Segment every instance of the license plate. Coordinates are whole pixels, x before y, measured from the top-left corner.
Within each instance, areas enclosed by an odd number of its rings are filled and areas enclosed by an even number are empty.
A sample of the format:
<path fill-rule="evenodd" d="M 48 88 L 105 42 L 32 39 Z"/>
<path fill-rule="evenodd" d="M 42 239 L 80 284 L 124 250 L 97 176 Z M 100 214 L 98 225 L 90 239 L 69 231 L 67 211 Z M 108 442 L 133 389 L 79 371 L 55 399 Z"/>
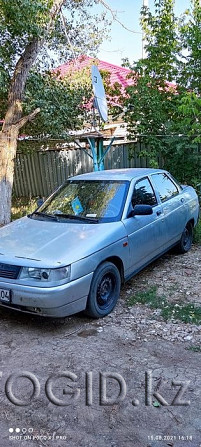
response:
<path fill-rule="evenodd" d="M 11 293 L 9 289 L 0 289 L 0 300 L 1 302 L 10 303 Z"/>

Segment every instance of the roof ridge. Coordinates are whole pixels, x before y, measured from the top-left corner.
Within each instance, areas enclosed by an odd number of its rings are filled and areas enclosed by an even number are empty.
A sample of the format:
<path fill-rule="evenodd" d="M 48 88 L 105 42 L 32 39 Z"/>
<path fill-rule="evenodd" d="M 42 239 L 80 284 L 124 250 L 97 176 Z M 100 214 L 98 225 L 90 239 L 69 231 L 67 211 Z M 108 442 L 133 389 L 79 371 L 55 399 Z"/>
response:
<path fill-rule="evenodd" d="M 81 64 L 82 60 L 83 62 L 88 60 L 89 61 L 97 60 L 97 62 L 105 65 L 111 67 L 109 68 L 120 69 L 128 73 L 130 72 L 130 69 L 120 66 L 121 65 L 112 64 L 108 62 L 98 58 L 99 57 L 94 57 L 86 55 L 81 55 L 76 58 L 75 58 L 70 61 L 64 63 L 57 67 L 56 68 L 55 70 L 65 66 L 69 66 L 75 64 L 78 60 Z"/>

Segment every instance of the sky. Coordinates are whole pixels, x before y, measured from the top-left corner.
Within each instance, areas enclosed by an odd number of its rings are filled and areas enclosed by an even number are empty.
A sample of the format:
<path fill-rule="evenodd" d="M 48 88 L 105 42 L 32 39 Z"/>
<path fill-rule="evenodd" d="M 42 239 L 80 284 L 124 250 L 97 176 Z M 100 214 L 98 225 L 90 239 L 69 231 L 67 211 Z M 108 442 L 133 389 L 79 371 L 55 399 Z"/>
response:
<path fill-rule="evenodd" d="M 118 65 L 121 65 L 122 59 L 127 58 L 132 63 L 142 57 L 142 37 L 139 20 L 140 20 L 140 10 L 144 0 L 105 0 L 105 1 L 113 11 L 118 11 L 118 18 L 125 26 L 127 28 L 136 32 L 134 33 L 125 29 L 117 22 L 113 22 L 109 40 L 103 42 L 97 55 L 98 58 L 107 62 Z M 190 0 L 175 0 L 175 15 L 181 15 L 184 11 L 190 7 Z M 154 12 L 153 3 L 154 5 L 154 0 L 147 0 L 151 11 Z M 108 16 L 111 20 L 111 14 L 108 13 Z"/>

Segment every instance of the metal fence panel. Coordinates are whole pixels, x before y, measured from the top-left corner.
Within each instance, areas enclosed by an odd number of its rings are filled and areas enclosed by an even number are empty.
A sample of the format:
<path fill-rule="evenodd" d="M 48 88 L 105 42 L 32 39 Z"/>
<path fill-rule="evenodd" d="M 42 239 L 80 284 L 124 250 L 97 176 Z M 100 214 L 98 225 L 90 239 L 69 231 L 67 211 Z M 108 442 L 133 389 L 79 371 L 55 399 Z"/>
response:
<path fill-rule="evenodd" d="M 93 161 L 85 152 L 79 149 L 71 149 L 67 150 L 54 150 L 23 152 L 18 152 L 16 156 L 13 192 L 18 197 L 24 196 L 27 197 L 33 197 L 35 196 L 46 197 L 68 178 L 73 175 L 93 171 Z M 117 146 L 119 145 L 112 146 L 105 159 L 105 169 L 110 169 L 132 167 L 147 167 L 147 162 L 146 158 L 139 157 L 139 147 L 134 151 L 134 155 L 130 160 L 129 153 L 129 144 L 124 144 Z"/>

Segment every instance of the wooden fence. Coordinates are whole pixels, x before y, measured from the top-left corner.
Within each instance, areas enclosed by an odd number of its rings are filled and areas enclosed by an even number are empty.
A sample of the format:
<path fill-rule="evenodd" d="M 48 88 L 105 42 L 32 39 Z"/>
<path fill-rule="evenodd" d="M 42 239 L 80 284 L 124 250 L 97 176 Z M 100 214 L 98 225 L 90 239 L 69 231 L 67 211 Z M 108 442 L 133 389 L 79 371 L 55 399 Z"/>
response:
<path fill-rule="evenodd" d="M 93 170 L 93 163 L 91 158 L 83 151 L 79 149 L 57 150 L 51 150 L 53 149 L 43 151 L 35 150 L 20 152 L 17 153 L 15 164 L 15 170 L 13 190 L 16 197 L 34 197 L 38 196 L 42 197 L 46 197 L 70 176 L 86 172 L 89 172 Z M 131 160 L 129 157 L 129 144 L 124 144 L 112 147 L 106 156 L 105 163 L 105 169 L 133 167 L 147 167 L 147 159 L 139 156 L 139 146 L 135 151 L 134 156 Z"/>

